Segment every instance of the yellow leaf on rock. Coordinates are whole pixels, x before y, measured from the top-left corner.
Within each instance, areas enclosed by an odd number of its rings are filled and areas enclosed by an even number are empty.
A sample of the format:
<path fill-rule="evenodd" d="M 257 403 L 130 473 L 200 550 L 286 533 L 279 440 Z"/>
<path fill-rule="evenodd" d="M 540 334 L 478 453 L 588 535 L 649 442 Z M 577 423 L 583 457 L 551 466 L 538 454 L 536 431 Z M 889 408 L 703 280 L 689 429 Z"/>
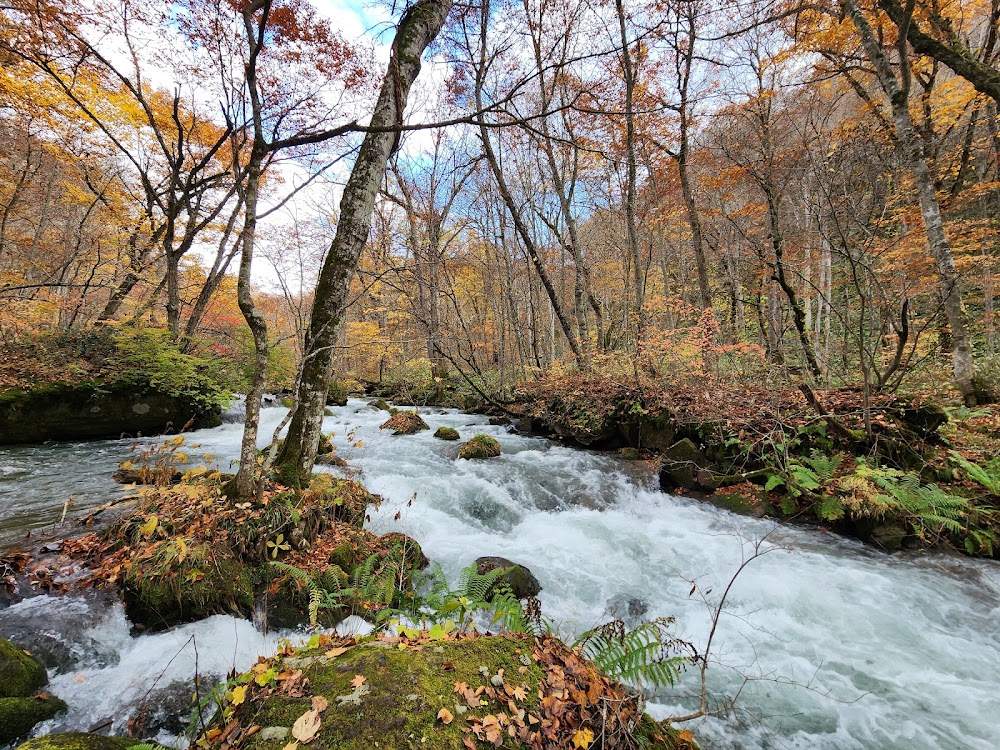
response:
<path fill-rule="evenodd" d="M 247 687 L 242 685 L 234 688 L 232 692 L 232 700 L 231 702 L 233 706 L 237 706 L 243 703 L 246 697 Z"/>

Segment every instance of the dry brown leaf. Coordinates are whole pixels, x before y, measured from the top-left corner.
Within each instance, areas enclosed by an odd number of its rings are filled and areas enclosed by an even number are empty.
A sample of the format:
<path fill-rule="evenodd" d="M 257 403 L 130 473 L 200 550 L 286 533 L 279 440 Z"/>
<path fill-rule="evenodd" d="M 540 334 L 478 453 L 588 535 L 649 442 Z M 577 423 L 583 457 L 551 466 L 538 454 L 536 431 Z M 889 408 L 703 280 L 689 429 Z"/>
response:
<path fill-rule="evenodd" d="M 346 647 L 339 647 L 328 650 L 326 653 L 325 651 L 325 656 L 332 659 L 337 657 L 347 652 L 350 649 Z"/>
<path fill-rule="evenodd" d="M 448 725 L 453 721 L 454 717 L 452 713 L 446 708 L 441 708 L 437 714 L 437 718 L 442 721 L 443 724 Z"/>
<path fill-rule="evenodd" d="M 356 674 L 352 680 L 350 684 L 355 688 L 359 688 L 366 682 L 366 678 L 360 674 Z"/>
<path fill-rule="evenodd" d="M 329 704 L 327 699 L 323 696 L 312 696 L 312 709 L 320 713 L 324 712 L 328 708 Z"/>
<path fill-rule="evenodd" d="M 299 717 L 294 723 L 291 731 L 293 738 L 304 744 L 313 740 L 316 736 L 322 726 L 319 711 L 311 709 Z"/>

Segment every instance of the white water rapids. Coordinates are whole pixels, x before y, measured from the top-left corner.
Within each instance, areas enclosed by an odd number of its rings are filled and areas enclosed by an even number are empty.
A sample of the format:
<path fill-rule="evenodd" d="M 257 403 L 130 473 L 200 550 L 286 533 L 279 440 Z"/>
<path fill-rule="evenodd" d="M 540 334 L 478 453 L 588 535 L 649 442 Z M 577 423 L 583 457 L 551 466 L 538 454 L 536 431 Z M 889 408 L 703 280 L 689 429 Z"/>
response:
<path fill-rule="evenodd" d="M 988 750 L 1000 749 L 1000 563 L 934 554 L 885 555 L 830 534 L 742 518 L 713 506 L 661 494 L 643 468 L 606 456 L 513 434 L 459 411 L 421 410 L 433 430 L 400 438 L 377 430 L 388 415 L 354 399 L 324 422 L 338 449 L 368 488 L 387 500 L 367 524 L 375 532 L 401 531 L 414 537 L 452 580 L 479 555 L 501 555 L 529 567 L 541 582 L 543 614 L 567 637 L 624 613 L 626 600 L 646 618 L 674 616 L 678 636 L 704 648 L 711 622 L 710 609 L 697 593 L 689 597 L 693 580 L 713 605 L 757 539 L 766 553 L 749 563 L 733 584 L 712 649 L 709 688 L 715 695 L 740 693 L 737 716 L 711 718 L 690 726 L 705 748 L 797 748 L 813 750 L 928 750 L 949 747 Z M 219 616 L 160 634 L 133 637 L 119 605 L 91 598 L 36 597 L 0 612 L 0 635 L 31 640 L 27 647 L 50 651 L 55 672 L 49 690 L 69 703 L 70 713 L 43 729 L 84 729 L 111 719 L 120 730 L 151 685 L 178 692 L 183 713 L 195 669 L 216 676 L 248 667 L 259 655 L 273 651 L 276 639 L 257 632 L 249 622 Z M 76 510 L 106 500 L 113 488 L 106 476 L 129 451 L 125 440 L 0 449 L 0 529 L 18 530 L 59 521 L 66 495 L 75 494 Z M 457 444 L 434 439 L 430 433 L 441 424 L 457 428 L 465 439 L 480 431 L 501 441 L 502 457 L 484 461 L 457 460 Z M 689 670 L 675 689 L 663 692 L 648 709 L 659 718 L 685 713 L 697 703 L 697 670 Z M 238 450 L 241 425 L 227 424 L 187 438 L 226 465 Z M 284 410 L 264 411 L 263 431 L 268 437 Z M 153 727 L 169 734 L 178 728 L 153 723 Z"/>

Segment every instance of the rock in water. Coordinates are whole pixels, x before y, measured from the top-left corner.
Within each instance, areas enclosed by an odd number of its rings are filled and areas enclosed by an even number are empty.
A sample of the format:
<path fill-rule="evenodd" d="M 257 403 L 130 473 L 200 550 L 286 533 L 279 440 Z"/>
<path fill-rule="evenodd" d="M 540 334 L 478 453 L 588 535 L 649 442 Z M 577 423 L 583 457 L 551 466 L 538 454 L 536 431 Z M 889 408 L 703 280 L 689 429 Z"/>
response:
<path fill-rule="evenodd" d="M 478 434 L 471 439 L 461 447 L 459 454 L 459 458 L 468 459 L 494 458 L 501 455 L 501 447 L 498 441 L 493 438 L 483 434 Z"/>
<path fill-rule="evenodd" d="M 611 618 L 621 620 L 627 627 L 632 628 L 641 623 L 649 608 L 648 603 L 636 596 L 624 593 L 613 596 L 608 602 L 605 614 Z"/>
<path fill-rule="evenodd" d="M 44 667 L 13 644 L 0 638 L 0 698 L 22 698 L 31 696 L 48 682 L 47 675 Z"/>
<path fill-rule="evenodd" d="M 380 425 L 380 429 L 392 429 L 394 435 L 410 435 L 420 431 L 429 429 L 429 427 L 423 419 L 414 411 L 401 411 L 394 414 L 384 423 Z"/>
<path fill-rule="evenodd" d="M 505 558 L 494 556 L 479 557 L 475 562 L 478 575 L 485 575 L 498 568 L 508 568 L 507 572 L 500 579 L 509 585 L 514 596 L 519 599 L 536 596 L 542 588 L 537 579 L 529 569 Z"/>
<path fill-rule="evenodd" d="M 67 706 L 61 699 L 42 694 L 35 697 L 9 698 L 0 698 L 0 743 L 5 745 L 27 735 L 37 723 L 45 721 L 66 710 Z"/>
<path fill-rule="evenodd" d="M 458 431 L 452 428 L 444 426 L 440 426 L 435 432 L 433 436 L 436 438 L 448 441 L 454 441 L 460 439 L 460 435 Z"/>

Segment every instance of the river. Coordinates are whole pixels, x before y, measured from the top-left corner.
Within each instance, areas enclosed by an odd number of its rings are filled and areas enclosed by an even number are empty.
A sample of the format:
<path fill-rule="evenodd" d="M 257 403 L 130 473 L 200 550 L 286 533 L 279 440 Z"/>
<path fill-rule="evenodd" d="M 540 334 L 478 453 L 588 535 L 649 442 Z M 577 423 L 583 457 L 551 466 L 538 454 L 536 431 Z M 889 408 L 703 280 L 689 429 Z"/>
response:
<path fill-rule="evenodd" d="M 715 695 L 740 693 L 735 714 L 706 719 L 689 726 L 707 749 L 933 750 L 943 747 L 996 750 L 1000 742 L 1000 563 L 938 554 L 883 554 L 820 530 L 786 527 L 738 516 L 711 505 L 660 493 L 651 471 L 613 457 L 514 434 L 479 417 L 452 410 L 423 410 L 432 430 L 400 438 L 377 430 L 387 415 L 353 399 L 324 420 L 324 428 L 368 488 L 386 499 L 367 525 L 378 534 L 398 530 L 415 537 L 451 579 L 480 555 L 498 554 L 528 566 L 541 582 L 543 615 L 567 638 L 627 611 L 626 600 L 646 618 L 675 616 L 677 635 L 703 648 L 720 595 L 743 561 L 758 552 L 736 579 L 721 615 L 711 658 L 709 688 Z M 34 597 L 0 612 L 0 635 L 15 636 L 46 653 L 55 671 L 49 690 L 70 703 L 70 713 L 41 727 L 46 731 L 108 724 L 121 731 L 149 691 L 171 697 L 149 724 L 166 741 L 178 732 L 165 715 L 189 710 L 193 672 L 216 677 L 247 666 L 276 647 L 276 634 L 260 634 L 250 622 L 219 616 L 165 633 L 132 637 L 121 606 L 93 594 L 83 597 Z M 33 538 L 66 535 L 69 526 L 58 524 L 68 495 L 75 497 L 70 516 L 107 500 L 117 490 L 107 477 L 129 452 L 129 440 L 0 448 L 0 536 L 9 543 L 32 530 Z M 441 424 L 459 429 L 465 439 L 480 431 L 501 441 L 503 456 L 487 461 L 456 460 L 457 444 L 434 439 L 430 433 Z M 225 469 L 238 451 L 241 425 L 233 423 L 189 435 L 190 454 L 212 454 Z M 696 701 L 698 670 L 688 670 L 679 685 L 656 696 L 647 709 L 658 718 L 685 713 Z M 261 424 L 269 435 L 284 411 L 266 408 Z"/>

